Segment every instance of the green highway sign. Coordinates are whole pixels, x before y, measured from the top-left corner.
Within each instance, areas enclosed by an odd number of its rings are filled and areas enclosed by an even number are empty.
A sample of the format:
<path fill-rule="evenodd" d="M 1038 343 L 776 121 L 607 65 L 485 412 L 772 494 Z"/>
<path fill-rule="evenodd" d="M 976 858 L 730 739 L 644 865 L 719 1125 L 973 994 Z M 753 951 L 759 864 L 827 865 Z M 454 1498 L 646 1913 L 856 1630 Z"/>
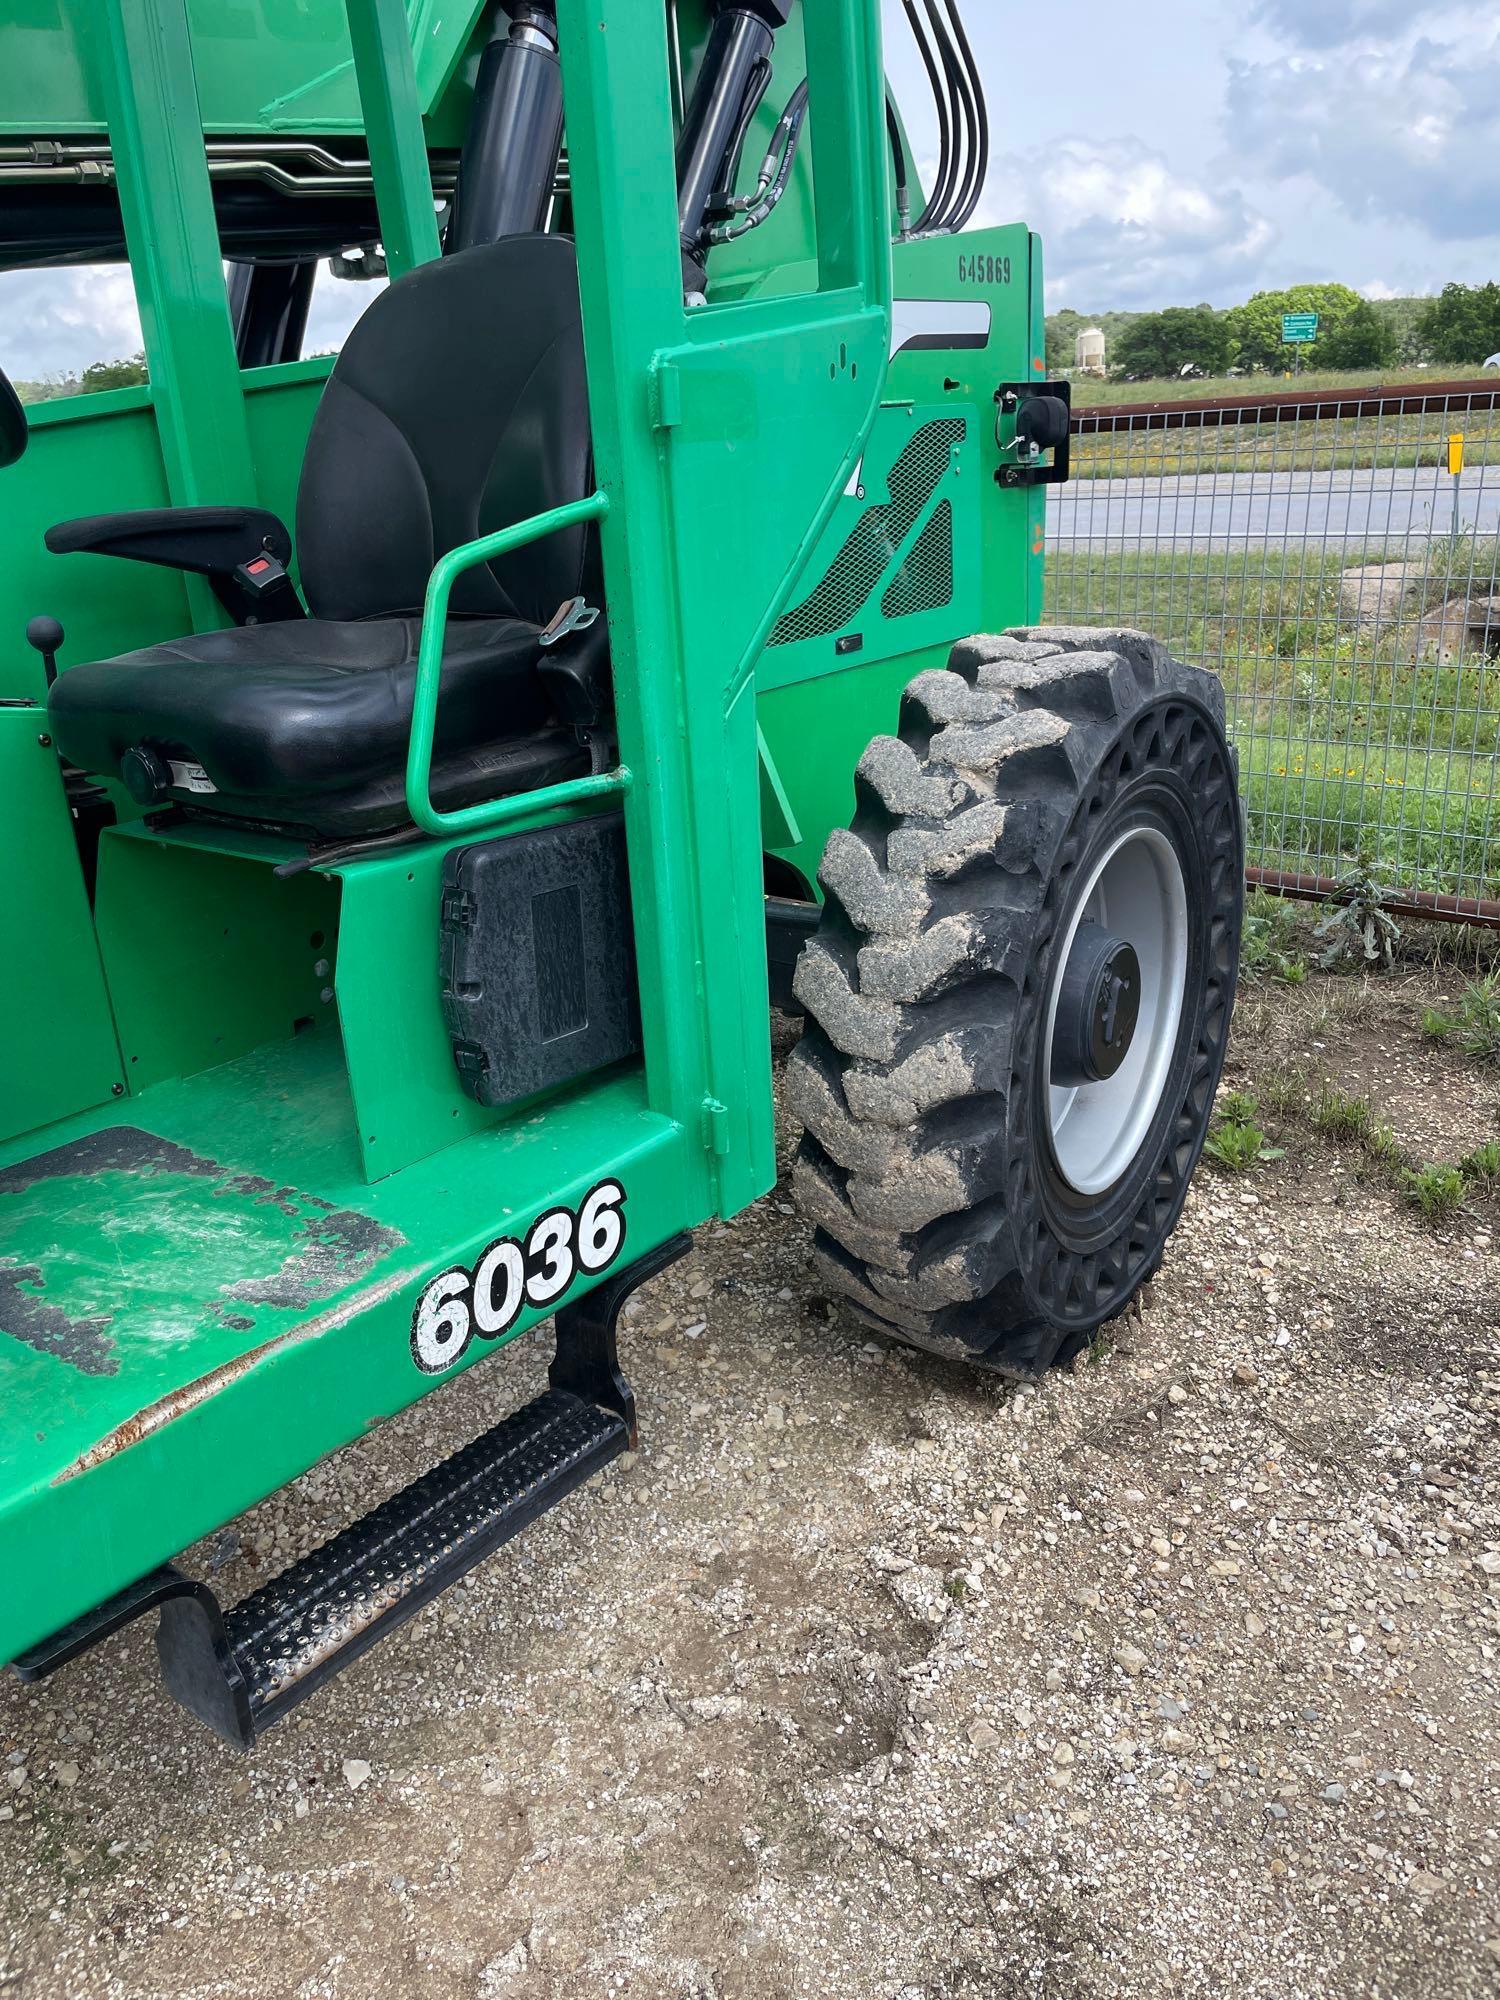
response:
<path fill-rule="evenodd" d="M 1287 344 L 1309 343 L 1316 340 L 1320 316 L 1315 312 L 1285 313 L 1282 318 L 1283 342 Z"/>

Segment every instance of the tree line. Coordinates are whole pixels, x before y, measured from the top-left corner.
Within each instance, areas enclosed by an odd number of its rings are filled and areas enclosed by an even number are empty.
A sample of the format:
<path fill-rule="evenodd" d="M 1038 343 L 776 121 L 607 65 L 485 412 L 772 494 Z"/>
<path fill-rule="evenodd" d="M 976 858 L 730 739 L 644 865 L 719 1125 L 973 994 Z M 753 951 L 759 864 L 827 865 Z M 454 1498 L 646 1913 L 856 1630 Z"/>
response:
<path fill-rule="evenodd" d="M 98 392 L 146 383 L 148 376 L 144 353 L 139 351 L 133 356 L 91 363 L 79 373 L 68 372 L 32 381 L 17 381 L 14 386 L 22 401 L 31 404 L 82 394 Z"/>
<path fill-rule="evenodd" d="M 1500 286 L 1493 282 L 1480 286 L 1449 284 L 1438 297 L 1368 300 L 1342 283 L 1306 284 L 1257 293 L 1244 304 L 1223 310 L 1203 304 L 1145 313 L 1112 313 L 1093 318 L 1068 308 L 1047 317 L 1047 364 L 1053 373 L 1074 367 L 1077 334 L 1095 324 L 1106 336 L 1109 373 L 1123 379 L 1159 379 L 1193 373 L 1219 377 L 1234 369 L 1248 373 L 1284 371 L 1292 353 L 1282 340 L 1283 314 L 1315 312 L 1319 320 L 1317 340 L 1302 347 L 1304 365 L 1333 370 L 1367 370 L 1436 363 L 1463 364 L 1482 362 L 1500 350 Z"/>

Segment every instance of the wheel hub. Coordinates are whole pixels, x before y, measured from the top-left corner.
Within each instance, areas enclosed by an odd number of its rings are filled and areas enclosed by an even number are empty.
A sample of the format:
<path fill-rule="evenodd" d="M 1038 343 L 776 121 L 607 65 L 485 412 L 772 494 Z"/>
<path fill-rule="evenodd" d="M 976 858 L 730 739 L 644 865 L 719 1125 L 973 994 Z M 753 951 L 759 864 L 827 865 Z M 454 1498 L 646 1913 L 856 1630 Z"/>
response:
<path fill-rule="evenodd" d="M 1182 864 L 1164 827 L 1144 821 L 1118 834 L 1088 869 L 1060 944 L 1043 1045 L 1049 1134 L 1058 1171 L 1075 1196 L 1097 1197 L 1122 1177 L 1148 1133 L 1166 1085 L 1181 1018 L 1186 983 L 1188 914 Z"/>
<path fill-rule="evenodd" d="M 1054 1032 L 1051 1081 L 1054 1086 L 1077 1087 L 1114 1076 L 1128 1056 L 1140 1014 L 1142 981 L 1140 961 L 1130 941 L 1113 936 L 1099 924 L 1085 922 L 1080 927 L 1062 977 Z"/>

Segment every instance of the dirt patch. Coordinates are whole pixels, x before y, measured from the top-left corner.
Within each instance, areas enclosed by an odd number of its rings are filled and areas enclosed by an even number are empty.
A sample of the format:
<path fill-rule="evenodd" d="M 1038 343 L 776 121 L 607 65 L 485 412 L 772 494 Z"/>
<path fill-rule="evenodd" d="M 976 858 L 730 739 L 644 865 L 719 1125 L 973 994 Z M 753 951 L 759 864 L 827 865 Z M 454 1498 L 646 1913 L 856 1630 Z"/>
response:
<path fill-rule="evenodd" d="M 624 1347 L 642 1408 L 643 1446 L 318 1696 L 244 1762 L 183 1721 L 159 1690 L 147 1631 L 127 1633 L 38 1690 L 0 1683 L 0 1994 L 225 2000 L 562 2000 L 604 1993 L 689 2000 L 937 2000 L 1163 1994 L 1456 2000 L 1493 1991 L 1500 1964 L 1494 1795 L 1500 1458 L 1495 1216 L 1480 1203 L 1434 1233 L 1359 1158 L 1289 1122 L 1284 1159 L 1243 1176 L 1202 1173 L 1143 1318 L 1120 1323 L 1078 1368 L 1023 1393 L 866 1338 L 816 1296 L 804 1233 L 780 1190 L 698 1247 L 637 1300 Z M 1421 1042 L 1419 1012 L 1455 982 L 1409 974 L 1252 993 L 1237 1026 L 1234 1082 L 1252 1090 L 1288 1061 L 1320 1066 L 1347 1091 L 1372 1095 L 1411 1148 L 1451 1159 L 1496 1133 L 1496 1082 Z M 185 1560 L 237 1596 L 538 1389 L 547 1345 L 535 1336 L 310 1473 Z"/>

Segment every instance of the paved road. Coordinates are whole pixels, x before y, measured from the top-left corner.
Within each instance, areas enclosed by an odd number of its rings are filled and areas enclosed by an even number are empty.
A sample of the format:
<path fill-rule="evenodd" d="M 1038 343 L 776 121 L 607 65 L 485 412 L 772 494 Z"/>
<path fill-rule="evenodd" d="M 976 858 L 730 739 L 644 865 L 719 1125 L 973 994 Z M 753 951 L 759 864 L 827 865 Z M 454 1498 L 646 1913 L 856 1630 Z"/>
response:
<path fill-rule="evenodd" d="M 1077 481 L 1049 493 L 1049 537 L 1055 546 L 1071 543 L 1124 546 L 1148 544 L 1205 545 L 1222 542 L 1279 542 L 1304 539 L 1391 544 L 1407 539 L 1428 540 L 1452 532 L 1453 481 L 1434 469 L 1386 469 L 1293 473 L 1228 473 Z M 1500 468 L 1475 467 L 1461 481 L 1460 515 L 1465 533 L 1500 534 Z"/>

